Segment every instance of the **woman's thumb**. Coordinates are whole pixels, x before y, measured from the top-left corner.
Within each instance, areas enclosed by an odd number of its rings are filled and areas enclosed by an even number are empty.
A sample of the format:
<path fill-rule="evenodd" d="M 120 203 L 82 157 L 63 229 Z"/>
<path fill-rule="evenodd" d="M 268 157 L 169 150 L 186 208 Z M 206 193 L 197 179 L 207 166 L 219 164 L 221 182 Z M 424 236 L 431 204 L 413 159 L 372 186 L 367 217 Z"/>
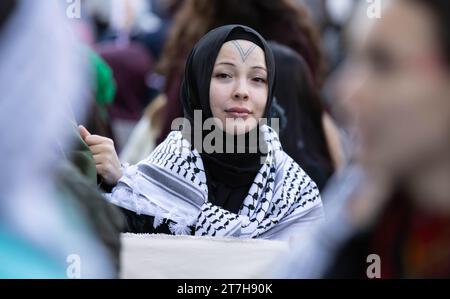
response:
<path fill-rule="evenodd" d="M 87 139 L 85 138 L 91 135 L 89 132 L 84 126 L 80 125 L 79 124 L 78 130 L 79 128 L 79 132 L 83 140 Z"/>

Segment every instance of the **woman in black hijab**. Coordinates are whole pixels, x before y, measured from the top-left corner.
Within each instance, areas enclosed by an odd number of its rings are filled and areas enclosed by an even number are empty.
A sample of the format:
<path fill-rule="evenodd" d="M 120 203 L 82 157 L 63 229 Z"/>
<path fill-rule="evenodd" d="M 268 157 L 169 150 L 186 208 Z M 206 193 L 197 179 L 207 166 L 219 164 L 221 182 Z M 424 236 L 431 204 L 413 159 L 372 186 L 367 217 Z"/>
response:
<path fill-rule="evenodd" d="M 266 101 L 263 112 L 259 117 L 268 119 L 275 77 L 275 65 L 273 55 L 266 42 L 259 34 L 247 27 L 231 25 L 220 27 L 212 31 L 202 39 L 190 54 L 186 65 L 185 78 L 182 85 L 181 99 L 183 104 L 185 117 L 190 123 L 192 127 L 201 127 L 207 118 L 217 117 L 211 112 L 210 98 L 211 90 L 205 87 L 210 86 L 215 74 L 213 74 L 216 60 L 224 44 L 233 40 L 231 51 L 236 50 L 249 57 L 256 48 L 254 44 L 262 50 L 266 69 L 252 75 L 263 80 L 267 90 Z M 246 132 L 240 136 L 245 139 L 245 146 L 238 152 L 238 137 L 224 132 L 222 136 L 224 141 L 234 139 L 233 150 L 227 154 L 224 143 L 223 153 L 214 152 L 210 153 L 202 152 L 200 153 L 205 169 L 209 192 L 209 201 L 234 213 L 238 212 L 247 193 L 261 165 L 261 157 L 264 153 L 264 149 L 259 149 L 259 139 L 256 145 L 256 153 L 250 153 L 250 132 Z M 202 110 L 202 118 L 195 119 L 198 123 L 194 124 L 194 110 Z M 222 75 L 235 71 L 236 66 L 231 66 L 222 70 Z M 234 99 L 237 103 L 228 106 L 247 106 L 238 102 L 246 101 L 246 99 Z M 202 131 L 202 142 L 207 134 L 212 131 Z M 257 126 L 254 131 L 259 138 L 260 133 Z M 248 49 L 241 45 L 247 41 Z M 195 135 L 200 131 L 193 131 Z"/>
<path fill-rule="evenodd" d="M 133 166 L 124 168 L 116 187 L 108 197 L 110 201 L 122 207 L 128 217 L 129 230 L 135 232 L 164 232 L 174 234 L 185 234 L 285 239 L 301 232 L 323 218 L 323 209 L 317 186 L 306 174 L 282 149 L 276 132 L 262 121 L 269 116 L 275 77 L 275 68 L 273 55 L 265 40 L 253 29 L 240 25 L 229 25 L 214 29 L 204 36 L 193 49 L 187 62 L 181 97 L 185 113 L 185 120 L 180 130 L 173 130 L 148 158 Z M 100 136 L 86 136 L 85 141 L 95 147 L 101 140 Z M 175 122 L 172 129 L 180 129 L 180 122 Z M 109 173 L 105 174 L 110 177 L 115 177 Z"/>

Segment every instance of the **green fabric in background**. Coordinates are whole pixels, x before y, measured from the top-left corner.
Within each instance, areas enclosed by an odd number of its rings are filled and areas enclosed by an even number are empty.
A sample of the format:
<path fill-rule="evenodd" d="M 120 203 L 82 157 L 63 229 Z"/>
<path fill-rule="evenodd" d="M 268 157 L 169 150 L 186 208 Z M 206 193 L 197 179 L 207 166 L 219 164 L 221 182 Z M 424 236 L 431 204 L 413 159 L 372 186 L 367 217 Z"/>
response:
<path fill-rule="evenodd" d="M 96 82 L 96 102 L 100 105 L 108 105 L 113 103 L 114 98 L 116 91 L 116 84 L 113 77 L 112 71 L 108 64 L 93 50 L 89 49 L 89 58 L 94 71 Z"/>

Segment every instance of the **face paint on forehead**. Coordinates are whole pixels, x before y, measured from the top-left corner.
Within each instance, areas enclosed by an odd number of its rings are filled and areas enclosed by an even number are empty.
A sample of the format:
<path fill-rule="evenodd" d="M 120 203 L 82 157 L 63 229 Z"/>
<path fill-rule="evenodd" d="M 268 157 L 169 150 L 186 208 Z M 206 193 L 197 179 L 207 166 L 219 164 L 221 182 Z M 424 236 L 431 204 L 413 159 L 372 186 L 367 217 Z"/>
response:
<path fill-rule="evenodd" d="M 238 41 L 234 40 L 231 41 L 235 47 L 238 51 L 240 55 L 243 62 L 247 61 L 246 60 L 256 47 L 256 44 L 252 44 L 247 50 L 244 50 L 241 45 L 240 45 Z"/>

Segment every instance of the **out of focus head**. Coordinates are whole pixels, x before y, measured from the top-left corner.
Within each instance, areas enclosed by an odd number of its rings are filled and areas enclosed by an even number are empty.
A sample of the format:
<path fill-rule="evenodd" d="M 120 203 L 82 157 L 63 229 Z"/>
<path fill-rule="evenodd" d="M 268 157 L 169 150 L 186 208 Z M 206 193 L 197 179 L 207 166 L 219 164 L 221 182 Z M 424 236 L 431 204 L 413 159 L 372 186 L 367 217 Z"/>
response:
<path fill-rule="evenodd" d="M 401 176 L 424 165 L 449 152 L 450 148 L 450 60 L 448 23 L 450 16 L 448 0 L 393 0 L 387 1 L 380 18 L 373 25 L 365 39 L 354 47 L 350 64 L 353 75 L 345 78 L 353 83 L 348 85 L 345 94 L 350 95 L 344 106 L 353 119 L 352 126 L 357 130 L 357 144 L 356 159 L 371 167 L 381 167 Z"/>

